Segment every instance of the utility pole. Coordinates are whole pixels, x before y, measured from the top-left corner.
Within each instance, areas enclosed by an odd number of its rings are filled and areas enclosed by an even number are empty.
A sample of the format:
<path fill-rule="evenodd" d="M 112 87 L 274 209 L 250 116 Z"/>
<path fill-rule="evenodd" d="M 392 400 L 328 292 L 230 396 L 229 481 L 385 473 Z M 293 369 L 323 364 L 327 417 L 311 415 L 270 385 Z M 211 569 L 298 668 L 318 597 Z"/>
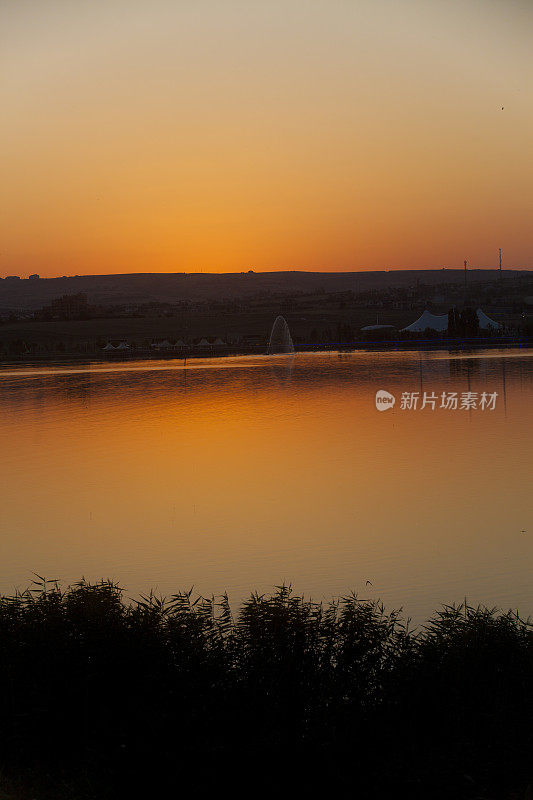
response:
<path fill-rule="evenodd" d="M 467 282 L 467 262 L 468 261 L 464 260 L 464 306 L 466 306 L 466 302 Z"/>

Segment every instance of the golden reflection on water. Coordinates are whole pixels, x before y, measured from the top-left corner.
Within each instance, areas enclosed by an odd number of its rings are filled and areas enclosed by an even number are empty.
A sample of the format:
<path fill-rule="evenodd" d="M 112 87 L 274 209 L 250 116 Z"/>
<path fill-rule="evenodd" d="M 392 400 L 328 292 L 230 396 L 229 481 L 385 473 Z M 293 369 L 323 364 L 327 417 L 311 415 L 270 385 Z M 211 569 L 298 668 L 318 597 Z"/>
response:
<path fill-rule="evenodd" d="M 382 598 L 420 620 L 441 603 L 464 599 L 533 612 L 533 589 L 530 578 L 533 552 L 532 479 L 532 351 L 501 351 L 472 358 L 445 358 L 435 353 L 337 353 L 190 362 L 171 362 L 67 368 L 6 369 L 0 373 L 0 410 L 2 417 L 1 590 L 26 586 L 33 572 L 64 579 L 114 577 L 127 587 L 129 597 L 153 586 L 166 594 L 193 585 L 204 594 L 227 591 L 236 603 L 253 588 L 262 591 L 281 581 L 292 582 L 296 590 L 321 598 L 353 590 Z M 399 397 L 403 391 L 469 391 L 498 391 L 495 411 L 400 410 Z M 373 399 L 378 388 L 396 393 L 396 407 L 378 413 Z"/>

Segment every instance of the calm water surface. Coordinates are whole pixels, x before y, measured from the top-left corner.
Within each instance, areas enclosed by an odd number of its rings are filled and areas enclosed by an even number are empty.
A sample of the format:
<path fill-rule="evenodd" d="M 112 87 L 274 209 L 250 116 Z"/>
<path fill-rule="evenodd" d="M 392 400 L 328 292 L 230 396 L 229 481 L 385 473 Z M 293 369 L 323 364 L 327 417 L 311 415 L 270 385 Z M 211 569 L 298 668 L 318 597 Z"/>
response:
<path fill-rule="evenodd" d="M 111 577 L 121 582 L 130 597 L 153 587 L 166 595 L 193 585 L 200 593 L 228 593 L 236 604 L 254 588 L 263 591 L 283 581 L 320 600 L 355 589 L 362 597 L 377 596 L 420 621 L 441 603 L 463 600 L 519 609 L 523 615 L 533 614 L 533 478 L 533 349 L 468 353 L 337 353 L 248 358 L 167 362 L 3 367 L 0 371 L 1 440 L 0 591 L 26 587 L 33 571 L 68 583 L 80 577 Z M 495 410 L 439 409 L 441 392 L 498 392 Z M 436 392 L 436 408 L 401 409 L 402 392 Z M 396 395 L 396 406 L 385 412 L 376 411 L 375 392 L 382 388 Z"/>

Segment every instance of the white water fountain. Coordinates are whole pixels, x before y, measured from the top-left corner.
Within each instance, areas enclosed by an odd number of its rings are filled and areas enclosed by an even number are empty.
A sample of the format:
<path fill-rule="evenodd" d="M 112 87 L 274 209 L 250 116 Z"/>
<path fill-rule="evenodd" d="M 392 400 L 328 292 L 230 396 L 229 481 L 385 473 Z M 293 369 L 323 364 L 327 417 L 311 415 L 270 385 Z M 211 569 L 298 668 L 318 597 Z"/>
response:
<path fill-rule="evenodd" d="M 272 328 L 267 353 L 270 354 L 279 354 L 294 353 L 295 349 L 287 322 L 283 316 L 278 316 L 275 321 Z"/>

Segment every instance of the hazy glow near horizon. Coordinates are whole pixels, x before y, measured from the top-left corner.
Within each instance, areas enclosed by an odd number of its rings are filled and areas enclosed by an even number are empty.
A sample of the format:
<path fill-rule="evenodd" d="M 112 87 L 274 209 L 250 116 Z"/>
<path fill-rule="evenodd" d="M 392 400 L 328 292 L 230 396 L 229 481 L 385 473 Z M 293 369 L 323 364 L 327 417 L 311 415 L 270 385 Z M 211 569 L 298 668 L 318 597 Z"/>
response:
<path fill-rule="evenodd" d="M 474 266 L 495 266 L 500 245 L 508 266 L 533 266 L 531 220 L 533 213 L 533 57 L 532 52 L 533 4 L 527 0 L 137 0 L 0 0 L 2 30 L 0 47 L 3 157 L 0 275 L 37 272 L 43 275 L 148 271 L 228 271 L 282 269 L 339 270 L 460 265 L 465 257 Z"/>

